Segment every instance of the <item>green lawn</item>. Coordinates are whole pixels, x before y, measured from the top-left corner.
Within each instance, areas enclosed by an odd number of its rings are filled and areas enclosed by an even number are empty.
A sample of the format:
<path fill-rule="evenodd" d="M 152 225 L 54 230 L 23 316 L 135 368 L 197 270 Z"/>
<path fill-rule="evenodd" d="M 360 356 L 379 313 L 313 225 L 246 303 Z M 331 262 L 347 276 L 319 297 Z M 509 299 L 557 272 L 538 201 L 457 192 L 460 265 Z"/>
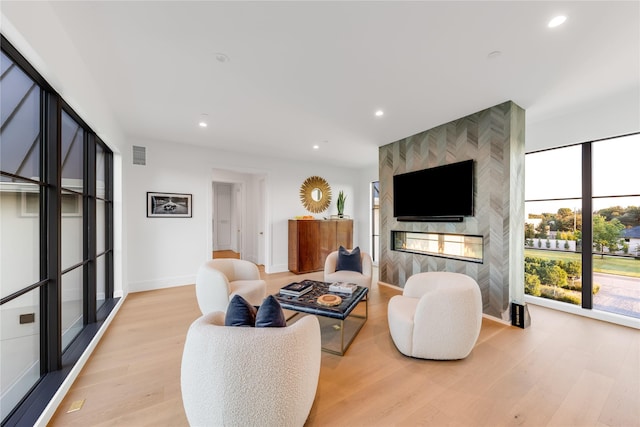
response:
<path fill-rule="evenodd" d="M 620 275 L 634 277 L 640 277 L 640 260 L 631 258 L 617 257 L 609 257 L 605 255 L 603 259 L 598 255 L 594 255 L 594 272 Z M 581 253 L 557 251 L 550 251 L 526 248 L 525 251 L 525 256 L 534 257 L 550 260 L 576 261 L 581 262 Z"/>

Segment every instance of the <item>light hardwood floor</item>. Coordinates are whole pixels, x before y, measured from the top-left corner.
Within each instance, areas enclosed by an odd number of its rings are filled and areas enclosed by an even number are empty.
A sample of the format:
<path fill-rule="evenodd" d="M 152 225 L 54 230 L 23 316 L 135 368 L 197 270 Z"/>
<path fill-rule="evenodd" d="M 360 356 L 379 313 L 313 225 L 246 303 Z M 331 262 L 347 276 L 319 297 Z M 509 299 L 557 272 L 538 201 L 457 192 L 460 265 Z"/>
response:
<path fill-rule="evenodd" d="M 224 250 L 220 251 L 213 251 L 212 254 L 212 258 L 216 259 L 221 258 L 231 258 L 240 259 L 240 254 L 231 250 Z"/>
<path fill-rule="evenodd" d="M 399 291 L 374 284 L 369 299 L 369 319 L 343 357 L 323 352 L 319 384 L 307 426 L 586 426 L 640 426 L 640 331 L 531 305 L 532 325 L 523 330 L 484 318 L 479 340 L 468 358 L 460 361 L 432 361 L 407 358 L 397 351 L 389 335 L 386 314 L 387 301 Z M 51 421 L 49 426 L 187 426 L 187 421 L 182 406 L 180 390 L 180 361 L 187 327 L 200 315 L 193 285 L 130 294 Z M 283 285 L 304 278 L 321 279 L 322 273 L 299 275 L 280 273 L 265 276 L 269 292 L 274 293 Z M 66 413 L 72 402 L 84 399 L 85 403 L 80 411 Z"/>

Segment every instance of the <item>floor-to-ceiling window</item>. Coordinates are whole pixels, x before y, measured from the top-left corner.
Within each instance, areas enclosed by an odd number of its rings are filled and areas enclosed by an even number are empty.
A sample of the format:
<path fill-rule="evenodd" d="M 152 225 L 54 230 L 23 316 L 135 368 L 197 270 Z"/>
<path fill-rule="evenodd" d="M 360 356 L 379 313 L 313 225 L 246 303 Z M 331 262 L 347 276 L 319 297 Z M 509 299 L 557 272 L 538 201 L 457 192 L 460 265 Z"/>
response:
<path fill-rule="evenodd" d="M 379 252 L 380 230 L 379 232 L 380 222 L 379 189 L 379 181 L 375 181 L 371 183 L 371 250 L 373 263 L 377 265 L 379 258 Z"/>
<path fill-rule="evenodd" d="M 3 37 L 0 61 L 0 230 L 0 354 L 1 358 L 0 393 L 0 414 L 3 425 L 28 425 L 34 423 L 115 304 L 113 296 L 112 177 L 112 153 L 102 141 Z"/>
<path fill-rule="evenodd" d="M 592 143 L 592 192 L 593 262 L 592 281 L 598 292 L 594 294 L 593 308 L 604 311 L 640 318 L 640 171 L 636 168 L 640 155 L 640 134 L 636 134 Z"/>
<path fill-rule="evenodd" d="M 83 301 L 84 257 L 83 244 L 86 239 L 84 234 L 83 219 L 85 215 L 83 199 L 84 195 L 84 176 L 85 134 L 84 129 L 66 112 L 62 110 L 61 147 L 61 163 L 62 178 L 61 189 L 63 197 L 61 206 L 66 214 L 61 217 L 61 240 L 62 280 L 61 284 L 62 300 L 61 314 L 62 324 L 62 346 L 64 350 L 82 329 L 84 321 L 83 316 Z"/>
<path fill-rule="evenodd" d="M 631 159 L 640 158 L 640 133 L 526 154 L 525 251 L 525 293 L 534 296 L 640 319 L 640 181 Z"/>
<path fill-rule="evenodd" d="M 40 315 L 40 286 L 46 284 L 41 280 L 40 261 L 40 244 L 41 202 L 43 198 L 43 180 L 41 174 L 41 131 L 40 120 L 41 88 L 11 60 L 2 51 L 0 59 L 0 173 L 0 295 L 2 299 L 0 306 L 0 357 L 0 384 L 1 394 L 0 407 L 3 419 L 40 379 L 41 334 Z"/>

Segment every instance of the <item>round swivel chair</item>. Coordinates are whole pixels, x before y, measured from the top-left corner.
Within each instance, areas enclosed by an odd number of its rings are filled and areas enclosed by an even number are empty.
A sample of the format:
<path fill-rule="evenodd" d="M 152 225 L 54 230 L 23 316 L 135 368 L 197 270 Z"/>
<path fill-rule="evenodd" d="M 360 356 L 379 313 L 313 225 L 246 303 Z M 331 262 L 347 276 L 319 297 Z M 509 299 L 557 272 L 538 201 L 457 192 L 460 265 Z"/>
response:
<path fill-rule="evenodd" d="M 194 321 L 188 330 L 183 352 L 181 367 L 181 387 L 183 403 L 188 422 L 192 426 L 267 426 L 300 427 L 304 425 L 313 404 L 319 379 L 321 355 L 320 327 L 316 316 L 306 316 L 287 327 L 249 327 L 225 326 L 225 313 L 219 311 L 204 315 Z"/>
<path fill-rule="evenodd" d="M 407 280 L 402 295 L 393 296 L 388 304 L 388 321 L 391 337 L 398 350 L 404 355 L 423 359 L 452 360 L 467 358 L 473 348 L 479 335 L 482 322 L 482 298 L 478 284 L 474 279 L 464 274 L 449 272 L 424 272 L 413 275 Z"/>

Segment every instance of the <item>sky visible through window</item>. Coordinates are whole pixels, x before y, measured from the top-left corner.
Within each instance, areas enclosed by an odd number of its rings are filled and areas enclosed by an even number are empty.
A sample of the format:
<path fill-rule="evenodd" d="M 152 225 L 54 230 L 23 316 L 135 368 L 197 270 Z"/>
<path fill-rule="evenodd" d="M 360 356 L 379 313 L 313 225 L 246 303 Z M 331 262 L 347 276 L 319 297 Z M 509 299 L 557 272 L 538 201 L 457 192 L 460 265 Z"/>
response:
<path fill-rule="evenodd" d="M 581 209 L 581 145 L 528 154 L 526 158 L 525 200 L 560 199 L 576 199 L 570 200 L 531 202 L 525 205 L 527 219 L 529 214 L 556 213 L 559 208 Z M 640 195 L 640 133 L 618 138 L 594 142 L 592 146 L 593 190 L 593 211 L 615 206 L 627 207 L 640 205 L 640 196 L 630 197 L 608 197 L 615 196 Z"/>

